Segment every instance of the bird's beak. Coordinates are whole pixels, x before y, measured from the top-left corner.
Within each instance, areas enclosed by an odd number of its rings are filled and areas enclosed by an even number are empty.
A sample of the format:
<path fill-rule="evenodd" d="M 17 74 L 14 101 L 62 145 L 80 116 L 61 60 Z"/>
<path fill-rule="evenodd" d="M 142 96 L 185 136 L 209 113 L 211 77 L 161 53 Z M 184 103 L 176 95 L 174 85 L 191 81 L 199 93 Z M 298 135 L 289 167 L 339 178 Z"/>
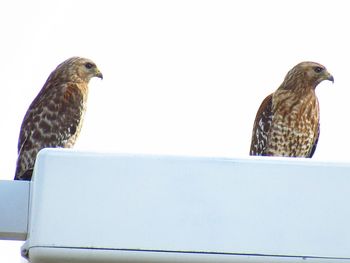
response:
<path fill-rule="evenodd" d="M 334 83 L 334 78 L 328 71 L 325 75 L 325 79 L 333 82 L 331 83 Z"/>
<path fill-rule="evenodd" d="M 100 71 L 100 70 L 96 68 L 96 72 L 95 76 L 101 79 L 103 79 L 103 75 Z"/>

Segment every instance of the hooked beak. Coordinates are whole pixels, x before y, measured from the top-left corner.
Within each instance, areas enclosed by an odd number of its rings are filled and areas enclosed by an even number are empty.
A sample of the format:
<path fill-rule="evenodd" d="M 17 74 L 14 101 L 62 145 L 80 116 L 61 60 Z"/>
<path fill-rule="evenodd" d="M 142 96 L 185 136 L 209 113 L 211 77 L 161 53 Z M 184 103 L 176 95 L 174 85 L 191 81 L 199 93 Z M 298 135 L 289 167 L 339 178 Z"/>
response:
<path fill-rule="evenodd" d="M 334 78 L 331 74 L 328 78 L 329 81 L 333 81 L 331 82 L 334 83 Z"/>
<path fill-rule="evenodd" d="M 333 84 L 334 82 L 334 78 L 328 71 L 325 77 L 326 80 L 332 81 Z"/>
<path fill-rule="evenodd" d="M 95 76 L 101 79 L 103 79 L 103 75 L 96 67 L 96 72 Z"/>

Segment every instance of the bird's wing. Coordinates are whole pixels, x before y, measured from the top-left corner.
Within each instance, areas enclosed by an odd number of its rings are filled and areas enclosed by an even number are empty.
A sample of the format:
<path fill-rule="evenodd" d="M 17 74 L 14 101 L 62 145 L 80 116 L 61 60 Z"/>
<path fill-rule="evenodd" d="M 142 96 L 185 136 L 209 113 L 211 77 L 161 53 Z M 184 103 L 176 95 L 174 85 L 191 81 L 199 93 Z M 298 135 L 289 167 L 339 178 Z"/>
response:
<path fill-rule="evenodd" d="M 309 154 L 305 157 L 309 158 L 312 158 L 314 154 L 318 143 L 320 132 L 320 124 L 318 124 L 317 130 L 317 134 L 315 138 L 311 149 Z"/>
<path fill-rule="evenodd" d="M 55 89 L 46 89 L 45 92 L 41 91 L 30 106 L 23 120 L 20 132 L 18 144 L 18 158 L 15 178 L 21 178 L 26 171 L 33 168 L 36 156 L 41 149 L 49 147 L 64 147 L 70 137 L 76 133 L 83 113 L 83 109 L 82 94 L 76 83 L 64 83 L 55 85 Z"/>
<path fill-rule="evenodd" d="M 37 97 L 30 106 L 23 120 L 18 143 L 18 151 L 19 153 L 24 150 L 33 137 L 41 137 L 43 146 L 48 147 L 56 146 L 57 147 L 63 146 L 62 143 L 75 133 L 79 124 L 83 108 L 81 92 L 76 83 L 64 83 L 52 90 L 47 89 L 47 92 L 40 92 Z"/>
<path fill-rule="evenodd" d="M 48 100 L 46 99 L 51 97 L 51 95 L 52 91 L 50 86 L 49 79 L 47 81 L 30 105 L 24 117 L 21 125 L 18 143 L 17 150 L 18 148 L 18 154 L 20 154 L 24 147 L 26 143 L 28 138 L 32 135 L 30 133 L 31 129 L 27 126 L 31 126 L 32 122 L 36 122 L 38 118 L 34 118 L 35 116 L 39 116 L 42 111 L 46 101 Z"/>
<path fill-rule="evenodd" d="M 268 133 L 270 129 L 272 120 L 272 94 L 271 94 L 265 98 L 261 104 L 256 115 L 253 128 L 251 143 L 250 151 L 250 155 L 265 155 L 266 146 L 267 146 Z"/>

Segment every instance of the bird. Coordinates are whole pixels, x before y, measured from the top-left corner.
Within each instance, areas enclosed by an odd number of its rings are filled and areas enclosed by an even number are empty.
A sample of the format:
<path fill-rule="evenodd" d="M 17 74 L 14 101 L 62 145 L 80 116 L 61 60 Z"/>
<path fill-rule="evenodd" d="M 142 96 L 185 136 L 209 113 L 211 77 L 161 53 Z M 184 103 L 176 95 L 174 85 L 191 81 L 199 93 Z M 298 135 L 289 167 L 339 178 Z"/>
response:
<path fill-rule="evenodd" d="M 334 83 L 334 78 L 323 65 L 315 62 L 305 61 L 294 66 L 286 75 L 283 82 L 276 91 L 266 97 L 262 102 L 257 112 L 253 127 L 250 150 L 249 154 L 253 156 L 269 156 L 292 157 L 312 158 L 316 149 L 320 133 L 320 112 L 318 99 L 315 92 L 316 87 L 324 80 L 328 80 Z"/>
<path fill-rule="evenodd" d="M 22 121 L 18 142 L 18 155 L 14 180 L 31 180 L 37 153 L 44 148 L 69 148 L 73 147 L 80 132 L 85 114 L 88 94 L 88 84 L 91 78 L 95 77 L 103 79 L 103 75 L 92 60 L 81 57 L 72 57 L 59 64 L 50 74 L 42 88 L 30 105 Z"/>

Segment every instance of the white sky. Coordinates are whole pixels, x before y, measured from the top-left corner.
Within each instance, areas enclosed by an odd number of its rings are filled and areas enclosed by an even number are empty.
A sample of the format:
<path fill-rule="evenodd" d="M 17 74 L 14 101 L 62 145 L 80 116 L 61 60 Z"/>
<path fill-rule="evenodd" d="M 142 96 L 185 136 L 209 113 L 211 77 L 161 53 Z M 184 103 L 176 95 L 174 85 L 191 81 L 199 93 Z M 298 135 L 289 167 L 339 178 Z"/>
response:
<path fill-rule="evenodd" d="M 2 125 L 0 140 L 0 179 L 13 179 L 17 152 L 17 140 L 22 119 L 29 105 L 41 88 L 52 70 L 64 60 L 72 56 L 83 56 L 93 59 L 105 76 L 103 82 L 97 79 L 90 82 L 90 91 L 87 114 L 81 135 L 75 148 L 96 151 L 236 157 L 248 157 L 252 125 L 257 110 L 262 100 L 279 86 L 288 70 L 300 61 L 311 60 L 325 65 L 335 78 L 335 83 L 323 82 L 317 88 L 321 110 L 321 134 L 318 148 L 314 157 L 319 160 L 350 161 L 348 153 L 350 142 L 346 138 L 349 128 L 349 77 L 350 45 L 349 33 L 350 18 L 346 1 L 303 0 L 283 1 L 278 0 L 212 1 L 132 1 L 82 0 L 38 1 L 13 0 L 4 2 L 0 10 L 1 44 L 0 55 L 1 97 L 0 110 Z M 0 241 L 0 262 L 22 262 L 19 251 L 21 243 Z"/>

